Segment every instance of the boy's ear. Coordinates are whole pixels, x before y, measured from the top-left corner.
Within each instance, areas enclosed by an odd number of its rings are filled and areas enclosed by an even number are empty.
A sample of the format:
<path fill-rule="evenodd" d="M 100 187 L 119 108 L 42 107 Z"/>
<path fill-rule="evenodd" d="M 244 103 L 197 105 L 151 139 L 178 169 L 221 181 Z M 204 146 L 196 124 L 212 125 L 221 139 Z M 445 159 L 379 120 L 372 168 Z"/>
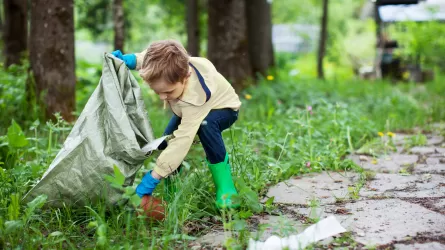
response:
<path fill-rule="evenodd" d="M 187 80 L 190 78 L 191 74 L 191 72 L 189 72 L 187 76 L 181 81 L 182 84 L 186 84 Z"/>

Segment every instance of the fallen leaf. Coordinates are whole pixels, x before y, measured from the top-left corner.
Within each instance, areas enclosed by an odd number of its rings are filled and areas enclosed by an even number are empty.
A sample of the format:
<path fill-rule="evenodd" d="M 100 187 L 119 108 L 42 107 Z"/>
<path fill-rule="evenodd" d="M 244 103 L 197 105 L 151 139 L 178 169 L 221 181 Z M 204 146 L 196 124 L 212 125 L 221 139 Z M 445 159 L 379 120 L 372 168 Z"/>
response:
<path fill-rule="evenodd" d="M 350 210 L 349 210 L 345 208 L 337 208 L 335 212 L 335 214 L 351 214 Z"/>

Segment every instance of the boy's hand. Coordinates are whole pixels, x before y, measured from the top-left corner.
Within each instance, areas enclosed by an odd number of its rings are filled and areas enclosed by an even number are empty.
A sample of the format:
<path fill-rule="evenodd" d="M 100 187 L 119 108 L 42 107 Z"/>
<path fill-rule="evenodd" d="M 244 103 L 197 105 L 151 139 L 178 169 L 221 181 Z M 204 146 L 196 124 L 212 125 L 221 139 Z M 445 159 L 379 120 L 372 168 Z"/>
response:
<path fill-rule="evenodd" d="M 141 183 L 137 186 L 136 191 L 137 195 L 141 198 L 145 195 L 151 195 L 156 186 L 160 183 L 160 179 L 162 177 L 158 175 L 154 172 L 154 174 L 158 176 L 154 177 L 152 174 L 153 171 L 151 170 L 143 177 Z M 158 179 L 155 177 L 161 177 Z"/>
<path fill-rule="evenodd" d="M 123 53 L 119 50 L 117 50 L 110 53 L 114 56 L 124 61 L 124 62 L 129 69 L 134 70 L 136 67 L 136 55 L 134 54 L 121 54 Z"/>

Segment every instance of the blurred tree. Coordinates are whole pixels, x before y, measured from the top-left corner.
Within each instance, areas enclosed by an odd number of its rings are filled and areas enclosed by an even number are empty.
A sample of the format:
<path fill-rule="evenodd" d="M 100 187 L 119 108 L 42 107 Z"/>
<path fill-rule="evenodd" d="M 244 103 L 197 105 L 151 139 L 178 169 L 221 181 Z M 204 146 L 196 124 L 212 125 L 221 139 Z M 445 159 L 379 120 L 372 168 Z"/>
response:
<path fill-rule="evenodd" d="M 324 79 L 323 62 L 326 50 L 327 34 L 328 13 L 328 0 L 323 0 L 323 9 L 321 21 L 321 28 L 319 46 L 318 52 L 317 69 L 318 78 L 320 79 Z"/>
<path fill-rule="evenodd" d="M 123 53 L 124 49 L 125 31 L 124 19 L 124 15 L 123 0 L 113 0 L 113 13 L 114 35 L 114 49 L 118 49 L 122 51 Z"/>
<path fill-rule="evenodd" d="M 352 66 L 360 66 L 372 63 L 375 53 L 374 42 L 375 44 L 375 26 L 367 20 L 359 19 L 364 6 L 369 0 L 343 0 L 341 1 L 329 1 L 329 12 L 334 14 L 329 15 L 327 25 L 327 31 L 328 43 L 326 44 L 324 61 L 328 60 L 335 69 L 342 71 L 350 67 L 350 74 L 353 74 Z M 305 1 L 300 4 L 295 4 L 295 0 L 281 0 L 272 2 L 273 24 L 284 24 L 320 25 L 320 18 L 322 15 L 323 6 L 322 8 L 323 1 L 319 0 L 309 0 Z M 315 40 L 309 39 L 309 43 L 319 46 L 319 39 Z M 300 34 L 303 39 L 305 35 L 316 31 L 304 31 Z M 356 49 L 358 45 L 361 49 Z M 320 34 L 319 30 L 316 34 Z M 333 72 L 336 74 L 340 72 Z"/>
<path fill-rule="evenodd" d="M 320 15 L 322 10 L 322 1 L 318 0 L 305 0 L 304 2 L 300 2 L 296 4 L 295 0 L 281 0 L 277 1 L 272 1 L 272 18 L 274 24 L 285 24 L 283 23 L 292 24 L 298 23 L 303 24 L 318 24 Z M 338 2 L 343 2 L 342 0 Z"/>
<path fill-rule="evenodd" d="M 445 59 L 443 55 L 445 54 L 445 40 L 439 34 L 445 34 L 445 25 L 440 21 L 434 21 L 420 22 L 408 21 L 406 22 L 397 22 L 388 26 L 388 33 L 391 34 L 391 38 L 396 40 L 399 44 L 400 49 L 395 50 L 395 54 L 402 57 L 407 64 L 415 65 L 420 68 L 421 65 L 427 68 L 434 69 L 436 66 L 441 72 L 445 72 Z"/>
<path fill-rule="evenodd" d="M 230 81 L 236 90 L 240 90 L 245 87 L 244 83 L 248 78 L 252 76 L 252 69 L 249 57 L 249 51 L 247 37 L 247 25 L 245 15 L 245 1 L 233 0 L 209 0 L 208 5 L 208 57 L 214 64 L 218 71 Z"/>
<path fill-rule="evenodd" d="M 172 27 L 184 22 L 186 19 L 186 8 L 187 2 L 185 2 L 189 0 L 153 0 L 149 1 L 149 3 L 154 5 L 154 4 L 158 5 L 166 12 L 168 17 L 163 18 L 165 23 L 167 27 Z M 185 28 L 184 31 L 185 33 Z"/>
<path fill-rule="evenodd" d="M 345 0 L 341 1 L 329 1 L 329 12 L 334 13 L 341 13 L 341 15 L 329 15 L 328 19 L 327 30 L 328 43 L 326 45 L 325 56 L 329 61 L 338 65 L 347 66 L 352 66 L 357 59 L 366 60 L 369 54 L 374 55 L 375 51 L 374 44 L 375 39 L 369 36 L 369 32 L 375 32 L 375 27 L 371 26 L 368 21 L 358 19 L 363 6 L 367 2 L 364 0 Z M 357 46 L 369 47 L 367 51 L 361 49 L 363 58 L 353 51 L 358 51 Z"/>
<path fill-rule="evenodd" d="M 184 0 L 122 0 L 123 9 L 124 31 L 124 35 L 125 41 L 123 50 L 134 53 L 134 49 L 140 50 L 146 47 L 150 41 L 159 39 L 159 33 L 163 34 L 171 30 L 180 30 L 181 34 L 185 34 L 185 24 L 184 26 L 185 15 Z M 93 41 L 100 41 L 110 43 L 114 45 L 114 33 L 113 6 L 114 0 L 76 0 L 76 29 L 87 31 Z M 161 36 L 162 38 L 169 37 L 173 37 L 169 34 Z"/>
<path fill-rule="evenodd" d="M 13 64 L 19 64 L 22 56 L 23 52 L 27 50 L 27 0 L 4 0 L 5 24 L 4 34 L 5 62 L 5 68 Z"/>
<path fill-rule="evenodd" d="M 198 0 L 186 0 L 186 12 L 187 40 L 187 49 L 190 55 L 195 56 L 199 56 L 200 44 L 199 13 L 198 4 Z"/>
<path fill-rule="evenodd" d="M 77 22 L 80 28 L 84 28 L 88 30 L 97 37 L 99 35 L 109 28 L 108 23 L 110 23 L 111 15 L 111 6 L 109 0 L 80 0 L 75 2 L 78 9 L 79 16 Z"/>
<path fill-rule="evenodd" d="M 274 57 L 272 41 L 272 31 L 271 8 L 268 0 L 246 0 L 246 13 L 248 33 L 249 49 L 249 54 L 252 67 L 254 73 L 259 73 L 266 77 L 268 68 L 274 65 Z"/>
<path fill-rule="evenodd" d="M 37 97 L 46 111 L 46 117 L 54 119 L 54 113 L 59 112 L 65 120 L 70 121 L 74 119 L 72 112 L 75 106 L 75 80 L 74 43 L 74 22 L 73 13 L 74 5 L 73 0 L 41 0 L 39 1 L 32 1 L 31 12 L 30 55 L 31 66 L 35 80 Z"/>
<path fill-rule="evenodd" d="M 2 3 L 1 2 L 4 0 L 0 1 L 0 35 L 1 34 L 3 33 L 4 19 L 4 10 L 3 6 L 4 7 Z"/>

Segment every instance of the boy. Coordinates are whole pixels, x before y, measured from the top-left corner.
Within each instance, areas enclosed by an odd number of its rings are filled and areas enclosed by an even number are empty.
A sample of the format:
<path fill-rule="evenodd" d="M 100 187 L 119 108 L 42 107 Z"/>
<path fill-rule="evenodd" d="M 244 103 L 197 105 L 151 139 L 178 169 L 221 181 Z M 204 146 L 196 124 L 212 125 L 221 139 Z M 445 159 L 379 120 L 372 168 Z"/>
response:
<path fill-rule="evenodd" d="M 229 160 L 221 132 L 231 126 L 238 119 L 238 113 L 241 103 L 238 96 L 228 81 L 219 73 L 211 62 L 204 58 L 196 57 L 190 57 L 185 49 L 179 42 L 172 40 L 162 40 L 151 44 L 147 49 L 140 53 L 122 55 L 121 51 L 114 51 L 112 54 L 124 61 L 128 68 L 138 70 L 144 81 L 148 83 L 150 87 L 164 102 L 164 108 L 167 103 L 174 114 L 163 134 L 174 136 L 157 159 L 155 168 L 144 176 L 141 182 L 136 188 L 136 192 L 141 198 L 145 195 L 151 195 L 154 189 L 162 178 L 166 178 L 177 170 L 191 147 L 194 138 L 197 133 L 205 151 L 208 165 L 211 172 L 216 189 L 216 204 L 218 208 L 237 208 L 240 204 L 231 198 L 237 194 L 231 175 Z"/>

